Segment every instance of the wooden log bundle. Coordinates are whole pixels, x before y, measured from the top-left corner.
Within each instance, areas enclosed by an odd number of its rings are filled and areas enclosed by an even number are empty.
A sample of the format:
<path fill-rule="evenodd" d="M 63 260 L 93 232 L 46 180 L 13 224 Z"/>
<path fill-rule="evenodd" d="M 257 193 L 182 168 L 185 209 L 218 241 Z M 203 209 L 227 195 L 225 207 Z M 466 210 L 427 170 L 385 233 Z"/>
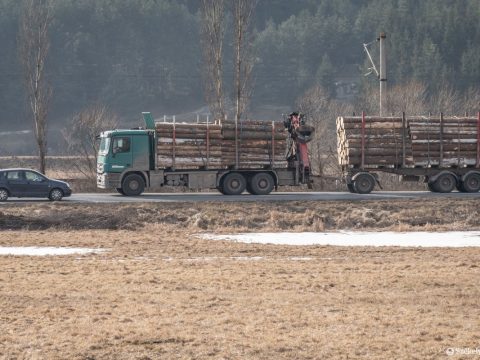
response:
<path fill-rule="evenodd" d="M 403 120 L 401 117 L 337 117 L 337 145 L 338 157 L 340 165 L 359 167 L 394 167 L 439 166 L 443 167 L 462 166 L 477 166 L 480 158 L 480 148 L 479 119 L 475 117 L 428 117 L 408 117 Z"/>
<path fill-rule="evenodd" d="M 240 122 L 237 126 L 232 122 L 225 122 L 221 125 L 200 123 L 156 123 L 157 143 L 157 166 L 167 168 L 225 168 L 234 167 L 237 163 L 239 168 L 278 167 L 287 167 L 285 156 L 287 133 L 282 122 L 268 122 L 247 120 Z"/>
<path fill-rule="evenodd" d="M 362 123 L 362 117 L 339 117 L 337 120 L 337 147 L 339 163 L 341 165 L 366 166 L 370 167 L 391 166 L 398 166 L 404 163 L 412 164 L 412 159 L 411 144 L 405 143 L 405 159 L 403 159 L 402 121 L 402 117 L 365 117 Z"/>

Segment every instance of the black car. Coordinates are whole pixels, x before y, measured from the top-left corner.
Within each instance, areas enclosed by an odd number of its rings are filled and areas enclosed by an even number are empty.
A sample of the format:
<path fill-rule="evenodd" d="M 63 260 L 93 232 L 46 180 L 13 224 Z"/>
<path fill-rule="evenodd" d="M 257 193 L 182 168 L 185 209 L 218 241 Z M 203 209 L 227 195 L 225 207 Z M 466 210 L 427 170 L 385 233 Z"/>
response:
<path fill-rule="evenodd" d="M 34 170 L 17 168 L 18 169 L 0 169 L 0 201 L 6 201 L 10 197 L 44 197 L 48 198 L 52 201 L 58 201 L 65 197 L 71 196 L 72 191 L 68 183 L 61 181 L 47 178 L 46 176 Z"/>

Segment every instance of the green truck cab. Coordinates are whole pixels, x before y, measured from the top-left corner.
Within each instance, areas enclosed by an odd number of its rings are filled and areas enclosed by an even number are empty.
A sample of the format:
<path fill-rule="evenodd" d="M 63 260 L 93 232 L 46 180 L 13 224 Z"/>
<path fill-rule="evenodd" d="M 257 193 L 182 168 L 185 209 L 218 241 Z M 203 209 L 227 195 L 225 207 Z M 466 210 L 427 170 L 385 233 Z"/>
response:
<path fill-rule="evenodd" d="M 154 146 L 155 136 L 154 132 L 150 130 L 114 130 L 103 132 L 100 136 L 101 140 L 97 160 L 97 186 L 104 189 L 115 188 L 119 193 L 123 194 L 126 189 L 125 195 L 137 195 L 143 192 L 144 188 L 148 185 L 149 171 L 154 170 L 154 154 L 153 150 Z M 127 179 L 130 185 L 122 190 L 122 183 Z"/>

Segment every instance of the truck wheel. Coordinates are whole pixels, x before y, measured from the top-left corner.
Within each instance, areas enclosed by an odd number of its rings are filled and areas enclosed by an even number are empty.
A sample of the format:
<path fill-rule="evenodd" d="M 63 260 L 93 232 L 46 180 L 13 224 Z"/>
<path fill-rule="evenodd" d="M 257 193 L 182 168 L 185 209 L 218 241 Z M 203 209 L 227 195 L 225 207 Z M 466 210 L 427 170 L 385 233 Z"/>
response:
<path fill-rule="evenodd" d="M 450 174 L 442 174 L 437 178 L 435 182 L 432 183 L 432 187 L 436 192 L 443 193 L 448 193 L 452 191 L 455 188 L 456 184 L 456 180 L 454 176 Z"/>
<path fill-rule="evenodd" d="M 251 189 L 251 193 L 255 195 L 268 195 L 273 189 L 275 185 L 273 178 L 269 173 L 264 172 L 260 172 L 255 174 L 249 181 L 249 188 Z"/>
<path fill-rule="evenodd" d="M 474 173 L 470 173 L 472 174 L 467 175 L 464 181 L 461 183 L 463 188 L 465 192 L 471 193 L 480 191 L 480 174 Z"/>
<path fill-rule="evenodd" d="M 221 194 L 226 195 L 223 189 L 223 187 L 219 186 L 218 185 L 217 189 Z"/>
<path fill-rule="evenodd" d="M 358 175 L 353 182 L 353 186 L 356 193 L 363 194 L 367 194 L 371 192 L 374 188 L 375 184 L 375 179 L 372 175 L 367 173 L 363 173 L 363 174 Z"/>
<path fill-rule="evenodd" d="M 234 172 L 226 174 L 222 181 L 223 194 L 228 195 L 239 195 L 245 191 L 246 187 L 246 181 L 243 175 L 239 173 Z"/>
<path fill-rule="evenodd" d="M 131 174 L 127 176 L 126 176 L 122 184 L 122 187 L 124 195 L 129 196 L 137 196 L 143 193 L 145 187 L 145 183 L 142 177 L 136 174 Z"/>
<path fill-rule="evenodd" d="M 6 189 L 0 188 L 0 201 L 6 201 L 8 199 L 9 195 L 8 191 Z"/>

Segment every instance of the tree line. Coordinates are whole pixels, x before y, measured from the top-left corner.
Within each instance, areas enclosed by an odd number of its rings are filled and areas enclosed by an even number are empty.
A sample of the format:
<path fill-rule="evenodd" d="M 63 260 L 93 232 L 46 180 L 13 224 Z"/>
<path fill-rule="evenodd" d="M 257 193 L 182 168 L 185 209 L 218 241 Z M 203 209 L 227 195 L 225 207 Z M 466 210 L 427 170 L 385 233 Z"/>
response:
<path fill-rule="evenodd" d="M 362 77 L 368 66 L 362 44 L 374 40 L 380 31 L 386 31 L 388 38 L 388 84 L 402 84 L 414 79 L 427 85 L 427 96 L 432 96 L 447 84 L 457 91 L 466 92 L 480 82 L 480 3 L 476 0 L 298 0 L 260 0 L 252 16 L 254 60 L 252 75 L 253 87 L 252 96 L 253 106 L 260 104 L 280 104 L 293 105 L 296 98 L 310 87 L 319 85 L 335 96 L 335 83 L 342 77 L 358 78 L 362 89 L 375 81 L 374 77 Z M 54 0 L 49 53 L 46 65 L 46 75 L 52 87 L 51 116 L 58 124 L 93 103 L 104 103 L 124 118 L 148 109 L 173 113 L 194 109 L 205 104 L 203 81 L 204 70 L 200 35 L 202 23 L 201 2 L 189 0 Z M 15 0 L 0 0 L 0 124 L 8 128 L 18 128 L 18 117 L 24 117 L 25 99 L 21 67 L 18 57 L 18 36 L 23 2 Z M 223 76 L 226 88 L 232 89 L 235 76 L 233 72 L 234 37 L 232 16 L 227 14 L 225 19 L 224 68 Z M 233 99 L 233 89 L 225 93 L 227 98 Z"/>

